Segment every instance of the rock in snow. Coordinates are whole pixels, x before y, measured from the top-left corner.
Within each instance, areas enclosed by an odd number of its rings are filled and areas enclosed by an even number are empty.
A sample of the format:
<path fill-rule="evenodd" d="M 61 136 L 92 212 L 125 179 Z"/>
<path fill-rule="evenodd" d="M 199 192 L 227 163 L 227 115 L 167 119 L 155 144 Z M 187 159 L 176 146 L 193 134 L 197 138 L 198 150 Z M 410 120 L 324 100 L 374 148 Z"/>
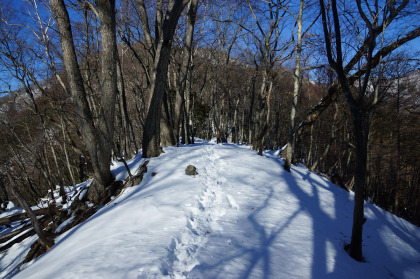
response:
<path fill-rule="evenodd" d="M 196 175 L 198 174 L 196 170 L 196 167 L 192 165 L 188 165 L 186 169 L 185 168 L 185 173 L 188 175 Z"/>

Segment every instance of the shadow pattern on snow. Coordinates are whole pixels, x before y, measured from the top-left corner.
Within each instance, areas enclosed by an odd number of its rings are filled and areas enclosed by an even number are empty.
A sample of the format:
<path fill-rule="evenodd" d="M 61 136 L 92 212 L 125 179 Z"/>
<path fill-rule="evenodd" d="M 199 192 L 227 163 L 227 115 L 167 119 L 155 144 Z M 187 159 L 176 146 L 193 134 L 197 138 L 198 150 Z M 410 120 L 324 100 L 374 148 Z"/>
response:
<path fill-rule="evenodd" d="M 280 277 L 319 278 L 393 278 L 399 276 L 396 271 L 375 259 L 379 252 L 381 260 L 386 258 L 386 262 L 393 262 L 393 266 L 404 265 L 404 260 L 411 260 L 411 264 L 406 264 L 408 268 L 414 264 L 412 258 L 392 259 L 389 248 L 377 233 L 380 229 L 372 220 L 383 214 L 381 210 L 369 203 L 364 206 L 372 211 L 365 226 L 364 237 L 364 252 L 367 262 L 374 261 L 374 265 L 355 262 L 344 250 L 344 245 L 350 242 L 353 206 L 353 195 L 305 169 L 293 166 L 291 174 L 283 171 L 283 161 L 268 154 L 265 158 L 257 157 L 256 160 L 268 160 L 272 162 L 270 169 L 264 169 L 256 163 L 252 167 L 257 175 L 270 175 L 277 174 L 278 181 L 264 185 L 253 185 L 260 190 L 260 196 L 264 196 L 262 204 L 257 205 L 254 199 L 241 204 L 241 210 L 253 210 L 238 216 L 236 225 L 226 224 L 230 231 L 238 232 L 237 236 L 212 235 L 214 242 L 210 239 L 203 251 L 205 256 L 201 257 L 201 263 L 191 271 L 191 279 L 200 275 L 209 278 L 276 278 Z M 279 216 L 287 216 L 276 221 L 266 222 L 264 215 L 275 207 L 278 200 L 283 204 L 278 210 Z M 296 241 L 302 235 L 301 241 L 307 243 L 306 250 L 295 250 L 294 243 L 288 241 L 288 235 L 292 241 Z M 403 235 L 403 240 L 418 252 L 415 242 L 419 237 Z M 248 177 L 240 176 L 229 177 L 241 184 L 249 185 Z M 382 226 L 389 227 L 394 234 L 402 235 L 392 223 L 381 221 Z M 241 146 L 231 145 L 219 145 L 230 150 Z M 214 243 L 225 243 L 232 248 L 228 249 Z M 282 193 L 286 193 L 290 196 L 285 195 L 290 201 L 282 200 Z M 298 226 L 303 219 L 309 227 Z M 278 249 L 284 251 L 284 255 L 278 255 Z M 333 198 L 325 199 L 326 194 Z M 304 233 L 305 230 L 313 234 Z M 225 174 L 229 183 L 228 174 Z"/>

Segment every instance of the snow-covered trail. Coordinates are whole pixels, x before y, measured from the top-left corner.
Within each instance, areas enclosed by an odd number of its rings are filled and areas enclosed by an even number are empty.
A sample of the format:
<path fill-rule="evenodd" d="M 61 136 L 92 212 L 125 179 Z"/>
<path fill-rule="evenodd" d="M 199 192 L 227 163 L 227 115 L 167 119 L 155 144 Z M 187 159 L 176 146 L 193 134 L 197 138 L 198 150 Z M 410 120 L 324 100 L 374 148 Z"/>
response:
<path fill-rule="evenodd" d="M 197 196 L 195 201 L 191 204 L 186 204 L 188 209 L 187 216 L 187 224 L 180 237 L 175 237 L 173 250 L 174 260 L 168 268 L 170 277 L 181 278 L 188 275 L 195 266 L 200 264 L 197 258 L 202 249 L 205 249 L 205 246 L 212 232 L 222 230 L 217 224 L 217 221 L 225 215 L 228 206 L 226 194 L 221 186 L 224 180 L 220 178 L 216 165 L 217 155 L 211 151 L 211 145 L 206 145 L 204 151 L 206 152 L 202 158 L 207 165 L 201 170 L 203 173 L 200 178 L 202 185 L 201 193 Z"/>
<path fill-rule="evenodd" d="M 420 229 L 370 204 L 366 204 L 366 221 L 364 233 L 364 252 L 366 263 L 354 262 L 346 253 L 343 248 L 350 238 L 353 202 L 353 196 L 322 178 L 301 167 L 294 167 L 291 174 L 284 171 L 282 161 L 268 151 L 263 157 L 257 155 L 246 146 L 202 142 L 181 148 L 167 147 L 161 156 L 150 161 L 145 179 L 140 185 L 129 189 L 86 222 L 74 228 L 56 239 L 56 245 L 47 253 L 16 275 L 16 278 L 420 278 Z M 185 168 L 191 164 L 197 167 L 198 176 L 185 176 Z"/>

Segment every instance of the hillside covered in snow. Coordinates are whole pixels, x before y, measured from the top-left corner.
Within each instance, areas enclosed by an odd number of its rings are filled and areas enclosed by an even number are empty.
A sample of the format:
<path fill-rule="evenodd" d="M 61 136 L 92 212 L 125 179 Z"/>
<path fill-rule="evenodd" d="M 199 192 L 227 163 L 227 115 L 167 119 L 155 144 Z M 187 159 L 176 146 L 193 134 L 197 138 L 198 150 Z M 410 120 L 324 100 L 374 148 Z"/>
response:
<path fill-rule="evenodd" d="M 141 184 L 127 189 L 87 220 L 56 238 L 52 249 L 37 259 L 22 266 L 19 271 L 14 270 L 28 251 L 31 244 L 36 240 L 34 236 L 0 254 L 0 278 L 15 278 L 414 278 L 420 278 L 420 228 L 413 225 L 369 203 L 365 203 L 365 216 L 367 220 L 364 226 L 363 245 L 365 262 L 361 263 L 353 260 L 343 248 L 350 241 L 353 207 L 353 193 L 349 193 L 302 167 L 293 167 L 291 174 L 283 170 L 283 160 L 275 152 L 267 152 L 259 156 L 247 146 L 201 141 L 194 145 L 164 148 L 165 153 L 149 161 L 147 172 Z M 121 181 L 127 176 L 124 166 L 116 162 L 112 170 L 115 177 Z M 132 174 L 136 172 L 145 160 L 140 156 L 128 161 Z M 195 165 L 198 175 L 188 177 L 184 171 L 188 165 Z"/>

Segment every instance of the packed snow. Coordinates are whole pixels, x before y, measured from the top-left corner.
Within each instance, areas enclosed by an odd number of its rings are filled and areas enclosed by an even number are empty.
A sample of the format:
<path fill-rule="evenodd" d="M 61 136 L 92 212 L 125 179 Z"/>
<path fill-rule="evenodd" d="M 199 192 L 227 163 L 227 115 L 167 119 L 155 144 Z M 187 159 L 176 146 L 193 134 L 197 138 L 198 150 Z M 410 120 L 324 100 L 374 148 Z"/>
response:
<path fill-rule="evenodd" d="M 366 262 L 361 263 L 350 258 L 343 248 L 350 241 L 354 195 L 302 167 L 292 167 L 291 174 L 283 170 L 283 161 L 273 152 L 265 152 L 263 156 L 259 156 L 247 146 L 200 141 L 194 145 L 164 148 L 165 153 L 149 161 L 147 172 L 141 184 L 125 190 L 88 220 L 57 237 L 55 246 L 48 252 L 37 259 L 22 266 L 21 271 L 12 278 L 361 278 L 420 278 L 420 228 L 413 225 L 366 202 L 363 251 Z M 8 253 L 23 254 L 34 240 L 30 238 L 25 243 L 17 244 L 0 255 L 2 272 L 0 277 L 10 276 L 10 271 L 4 271 L 4 266 L 10 266 Z M 111 172 L 120 180 L 128 176 L 122 163 L 115 163 Z M 140 155 L 128 162 L 133 174 L 145 160 Z M 184 169 L 189 165 L 195 165 L 198 175 L 187 176 Z"/>

